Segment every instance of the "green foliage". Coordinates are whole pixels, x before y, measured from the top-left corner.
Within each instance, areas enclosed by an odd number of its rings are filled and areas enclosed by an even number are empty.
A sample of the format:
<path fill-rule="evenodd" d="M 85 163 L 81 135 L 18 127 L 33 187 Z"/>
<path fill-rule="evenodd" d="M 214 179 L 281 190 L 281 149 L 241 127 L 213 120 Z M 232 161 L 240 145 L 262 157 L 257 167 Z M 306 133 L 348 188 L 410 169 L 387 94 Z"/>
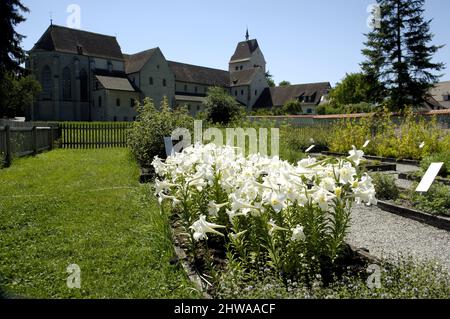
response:
<path fill-rule="evenodd" d="M 359 119 L 348 119 L 340 121 L 336 126 L 337 134 L 331 136 L 329 146 L 331 151 L 344 153 L 353 145 L 360 147 L 364 144 L 367 139 L 372 141 L 365 150 L 366 154 L 387 157 L 402 159 L 420 159 L 427 155 L 437 153 L 448 149 L 449 143 L 448 133 L 443 130 L 438 124 L 435 117 L 431 121 L 427 121 L 422 117 L 416 117 L 411 109 L 406 109 L 400 123 L 396 125 L 388 110 L 385 108 L 383 112 Z M 423 148 L 420 147 L 423 142 L 426 144 Z"/>
<path fill-rule="evenodd" d="M 280 139 L 282 144 L 286 147 L 295 151 L 299 152 L 303 152 L 312 145 L 316 145 L 313 151 L 317 151 L 328 150 L 328 141 L 333 134 L 333 128 L 320 126 L 312 127 L 294 127 L 287 125 L 283 125 L 280 129 Z"/>
<path fill-rule="evenodd" d="M 420 193 L 413 191 L 418 187 L 416 183 L 409 193 L 409 198 L 413 203 L 414 207 L 418 209 L 427 213 L 433 214 L 437 214 L 446 215 L 450 216 L 450 191 L 449 187 L 439 182 L 435 182 L 427 193 Z"/>
<path fill-rule="evenodd" d="M 24 36 L 16 32 L 15 27 L 26 20 L 21 13 L 25 13 L 29 12 L 28 8 L 23 5 L 20 0 L 9 0 L 0 2 L 1 22 L 1 28 L 2 32 L 0 38 L 0 118 L 5 116 L 10 117 L 16 115 L 16 111 L 9 106 L 10 98 L 11 94 L 16 94 L 9 91 L 13 86 L 11 82 L 10 74 L 21 75 L 24 71 L 21 65 L 25 59 L 25 52 L 21 46 L 21 42 Z"/>
<path fill-rule="evenodd" d="M 0 289 L 9 295 L 27 298 L 120 298 L 188 298 L 199 297 L 180 266 L 169 264 L 174 254 L 167 214 L 162 214 L 149 186 L 138 184 L 139 171 L 135 162 L 131 161 L 127 149 L 77 150 L 57 150 L 41 154 L 35 157 L 18 159 L 12 168 L 0 170 L 0 257 Z M 81 267 L 81 289 L 68 289 L 66 267 L 74 262 Z"/>
<path fill-rule="evenodd" d="M 6 1 L 2 1 L 0 5 L 0 12 L 2 12 L 2 35 L 0 38 L 0 75 L 3 75 L 3 72 L 15 72 L 22 71 L 20 64 L 24 61 L 25 53 L 21 46 L 21 42 L 24 36 L 17 33 L 14 28 L 19 24 L 25 21 L 25 19 L 21 13 L 28 13 L 29 9 L 22 4 L 20 0 L 8 0 Z"/>
<path fill-rule="evenodd" d="M 25 108 L 31 106 L 41 91 L 41 84 L 31 76 L 17 76 L 12 73 L 7 73 L 4 77 L 0 84 L 0 94 L 3 98 L 0 103 L 2 104 L 0 116 L 2 115 L 7 117 L 22 116 L 25 114 Z"/>
<path fill-rule="evenodd" d="M 356 104 L 352 104 L 340 106 L 334 106 L 333 104 L 329 103 L 320 105 L 317 109 L 317 113 L 320 115 L 339 114 L 344 114 L 367 113 L 371 113 L 375 111 L 375 106 L 369 103 L 363 102 Z"/>
<path fill-rule="evenodd" d="M 208 94 L 204 103 L 205 107 L 206 119 L 213 123 L 227 124 L 233 121 L 241 116 L 242 109 L 237 101 L 231 96 L 222 88 L 218 87 L 208 89 Z"/>
<path fill-rule="evenodd" d="M 368 93 L 370 89 L 370 87 L 366 80 L 364 75 L 360 73 L 352 73 L 350 74 L 346 74 L 346 77 L 331 90 L 329 96 L 329 100 L 333 107 L 337 108 L 341 107 L 345 105 L 353 104 L 357 104 L 363 102 L 372 102 L 371 98 Z"/>
<path fill-rule="evenodd" d="M 193 124 L 193 120 L 184 108 L 172 110 L 169 108 L 166 98 L 161 105 L 161 110 L 157 110 L 151 100 L 147 98 L 142 105 L 138 105 L 137 109 L 139 113 L 137 118 L 129 132 L 128 140 L 128 144 L 131 149 L 131 152 L 141 167 L 150 167 L 154 157 L 158 155 L 161 159 L 166 157 L 165 149 L 164 138 L 170 136 L 175 129 L 180 128 L 185 128 L 192 132 Z"/>
<path fill-rule="evenodd" d="M 447 150 L 442 152 L 430 155 L 425 157 L 421 162 L 421 167 L 424 172 L 426 172 L 431 164 L 432 163 L 438 163 L 443 162 L 444 164 L 439 173 L 439 176 L 441 176 L 445 178 L 449 176 L 450 176 L 450 148 L 447 148 Z"/>
<path fill-rule="evenodd" d="M 252 272 L 244 272 L 234 261 L 228 265 L 228 271 L 223 271 L 218 286 L 217 297 L 225 299 L 414 299 L 448 299 L 450 292 L 450 277 L 445 269 L 433 262 L 418 262 L 409 257 L 399 257 L 393 264 L 391 260 L 383 260 L 380 266 L 382 270 L 381 277 L 381 289 L 369 289 L 366 282 L 369 275 L 364 269 L 357 271 L 348 270 L 342 275 L 336 277 L 334 281 L 326 285 L 319 275 L 311 286 L 303 281 L 281 280 L 267 268 L 262 268 Z"/>
<path fill-rule="evenodd" d="M 5 168 L 7 166 L 6 159 L 6 154 L 2 152 L 0 152 L 0 169 Z"/>
<path fill-rule="evenodd" d="M 296 100 L 288 100 L 283 106 L 281 111 L 283 114 L 290 115 L 298 115 L 303 114 L 302 105 L 300 101 Z"/>
<path fill-rule="evenodd" d="M 433 63 L 433 56 L 441 47 L 432 44 L 433 35 L 430 29 L 431 20 L 427 20 L 424 16 L 424 8 L 425 0 L 376 0 L 380 7 L 380 25 L 367 35 L 366 47 L 362 52 L 367 59 L 362 64 L 362 68 L 371 85 L 371 94 L 378 100 L 387 95 L 389 99 L 389 106 L 391 110 L 402 110 L 409 105 L 416 107 L 422 104 L 430 89 L 438 80 L 440 76 L 434 73 L 444 69 L 444 63 Z"/>
<path fill-rule="evenodd" d="M 280 88 L 282 86 L 289 86 L 292 84 L 288 81 L 284 81 L 286 80 L 282 81 L 279 83 Z"/>
<path fill-rule="evenodd" d="M 395 200 L 399 198 L 400 193 L 398 188 L 395 182 L 396 180 L 394 176 L 386 174 L 377 173 L 372 175 L 373 181 L 378 199 L 385 200 Z"/>
<path fill-rule="evenodd" d="M 269 72 L 271 71 L 267 71 L 265 74 L 266 80 L 270 88 L 271 87 L 275 87 L 276 85 L 273 79 L 273 75 Z"/>

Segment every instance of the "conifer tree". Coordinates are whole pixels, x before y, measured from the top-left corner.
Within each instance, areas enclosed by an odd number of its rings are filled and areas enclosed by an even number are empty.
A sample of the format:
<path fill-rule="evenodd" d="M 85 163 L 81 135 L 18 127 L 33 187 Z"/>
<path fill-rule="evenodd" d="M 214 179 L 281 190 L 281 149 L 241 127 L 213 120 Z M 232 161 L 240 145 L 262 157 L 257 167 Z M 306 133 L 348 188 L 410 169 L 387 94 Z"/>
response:
<path fill-rule="evenodd" d="M 371 83 L 373 100 L 381 101 L 384 94 L 388 99 L 391 110 L 402 110 L 406 105 L 420 106 L 428 94 L 429 90 L 439 79 L 441 75 L 435 73 L 444 70 L 444 63 L 433 63 L 433 56 L 442 46 L 431 45 L 433 35 L 430 30 L 431 20 L 424 20 L 424 0 L 377 0 L 381 14 L 379 26 L 367 35 L 366 48 L 361 52 L 368 59 L 362 63 L 362 68 L 368 82 Z"/>

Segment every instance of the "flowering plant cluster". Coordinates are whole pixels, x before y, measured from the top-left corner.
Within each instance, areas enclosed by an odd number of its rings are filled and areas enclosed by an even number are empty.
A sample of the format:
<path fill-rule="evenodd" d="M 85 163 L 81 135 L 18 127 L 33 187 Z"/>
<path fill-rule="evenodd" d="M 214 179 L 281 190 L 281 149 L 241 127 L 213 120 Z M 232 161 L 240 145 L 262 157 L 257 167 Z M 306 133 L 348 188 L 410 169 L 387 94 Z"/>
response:
<path fill-rule="evenodd" d="M 246 267 L 251 267 L 262 263 L 287 276 L 296 276 L 304 274 L 315 274 L 334 263 L 342 254 L 349 225 L 351 207 L 354 202 L 370 205 L 376 203 L 374 186 L 370 177 L 358 169 L 364 153 L 353 147 L 348 158 L 341 159 L 331 158 L 321 161 L 311 158 L 306 158 L 293 165 L 276 157 L 272 158 L 256 154 L 245 157 L 235 148 L 228 146 L 205 145 L 197 144 L 169 157 L 164 161 L 156 157 L 152 163 L 159 178 L 155 182 L 156 194 L 161 204 L 170 203 L 191 243 L 192 253 L 211 239 L 221 242 L 230 254 Z"/>

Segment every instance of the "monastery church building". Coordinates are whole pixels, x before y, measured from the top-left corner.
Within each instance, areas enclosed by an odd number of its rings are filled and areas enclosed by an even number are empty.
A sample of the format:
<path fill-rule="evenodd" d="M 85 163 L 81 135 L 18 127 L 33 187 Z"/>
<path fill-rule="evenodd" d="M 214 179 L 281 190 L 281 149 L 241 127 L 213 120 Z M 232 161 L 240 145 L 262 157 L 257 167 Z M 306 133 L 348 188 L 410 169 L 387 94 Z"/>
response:
<path fill-rule="evenodd" d="M 27 118 L 32 120 L 71 121 L 133 121 L 136 117 L 135 102 L 149 96 L 158 106 L 165 96 L 172 107 L 184 105 L 188 107 L 190 114 L 194 116 L 203 110 L 203 104 L 209 88 L 217 86 L 223 88 L 245 107 L 248 111 L 261 107 L 277 107 L 292 99 L 297 99 L 303 103 L 305 113 L 315 113 L 315 107 L 321 103 L 331 87 L 328 82 L 269 88 L 266 78 L 266 61 L 256 39 L 250 40 L 247 32 L 246 41 L 240 42 L 230 60 L 228 71 L 198 66 L 167 60 L 159 47 L 134 54 L 123 54 L 115 37 L 55 25 L 51 25 L 30 51 L 26 65 L 42 86 L 42 91 L 36 103 L 27 110 Z"/>

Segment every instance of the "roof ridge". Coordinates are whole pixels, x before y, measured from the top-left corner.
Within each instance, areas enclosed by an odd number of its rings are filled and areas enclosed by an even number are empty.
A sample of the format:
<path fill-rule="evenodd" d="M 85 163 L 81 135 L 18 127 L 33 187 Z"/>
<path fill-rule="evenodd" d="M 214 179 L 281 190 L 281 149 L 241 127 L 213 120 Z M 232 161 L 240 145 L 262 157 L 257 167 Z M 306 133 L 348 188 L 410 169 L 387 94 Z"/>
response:
<path fill-rule="evenodd" d="M 184 65 L 190 66 L 197 67 L 205 69 L 216 70 L 218 71 L 229 72 L 229 71 L 221 69 L 214 68 L 210 67 L 208 67 L 197 65 L 181 62 L 169 60 L 167 60 L 168 64 L 173 63 Z"/>
<path fill-rule="evenodd" d="M 137 54 L 150 53 L 148 52 L 153 51 L 159 49 L 159 47 L 157 47 L 148 49 L 135 53 L 125 53 L 122 55 L 132 56 L 139 55 Z"/>
<path fill-rule="evenodd" d="M 116 36 L 108 35 L 100 33 L 89 31 L 78 29 L 68 27 L 54 24 L 53 23 L 50 27 L 50 28 L 55 27 L 66 29 L 73 31 L 87 33 L 91 34 L 96 35 L 113 38 L 117 38 Z"/>

